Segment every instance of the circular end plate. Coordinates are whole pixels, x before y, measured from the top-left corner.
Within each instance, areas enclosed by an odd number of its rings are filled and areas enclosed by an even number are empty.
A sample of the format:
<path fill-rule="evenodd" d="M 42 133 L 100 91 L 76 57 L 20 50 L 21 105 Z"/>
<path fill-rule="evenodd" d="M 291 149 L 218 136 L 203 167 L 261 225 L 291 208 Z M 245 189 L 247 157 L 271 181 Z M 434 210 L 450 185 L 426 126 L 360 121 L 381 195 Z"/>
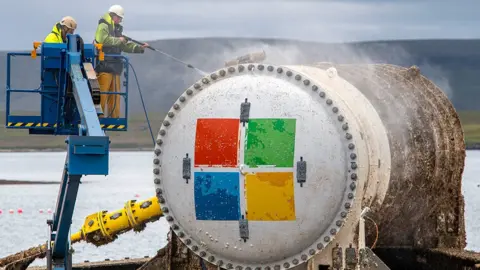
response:
<path fill-rule="evenodd" d="M 337 104 L 320 86 L 314 85 L 312 80 L 284 67 L 250 65 L 232 67 L 215 72 L 192 86 L 179 98 L 166 117 L 158 135 L 154 158 L 154 174 L 156 191 L 166 219 L 183 242 L 194 252 L 208 261 L 227 269 L 269 269 L 288 269 L 309 259 L 330 243 L 341 228 L 354 199 L 356 158 L 353 136 L 348 127 L 348 121 L 342 114 L 341 104 Z"/>

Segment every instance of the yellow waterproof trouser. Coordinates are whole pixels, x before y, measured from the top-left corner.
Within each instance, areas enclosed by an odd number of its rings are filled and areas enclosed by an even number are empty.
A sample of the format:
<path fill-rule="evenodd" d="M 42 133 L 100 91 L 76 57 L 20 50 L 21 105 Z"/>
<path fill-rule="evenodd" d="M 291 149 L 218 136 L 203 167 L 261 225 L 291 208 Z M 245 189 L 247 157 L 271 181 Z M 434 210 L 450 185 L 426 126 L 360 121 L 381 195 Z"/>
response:
<path fill-rule="evenodd" d="M 103 117 L 112 118 L 120 118 L 120 95 L 116 94 L 115 95 L 109 94 L 101 94 L 101 106 L 104 113 Z M 121 92 L 120 77 L 121 76 L 108 73 L 99 73 L 97 76 L 101 92 Z M 106 103 L 108 106 L 108 112 L 106 109 Z"/>

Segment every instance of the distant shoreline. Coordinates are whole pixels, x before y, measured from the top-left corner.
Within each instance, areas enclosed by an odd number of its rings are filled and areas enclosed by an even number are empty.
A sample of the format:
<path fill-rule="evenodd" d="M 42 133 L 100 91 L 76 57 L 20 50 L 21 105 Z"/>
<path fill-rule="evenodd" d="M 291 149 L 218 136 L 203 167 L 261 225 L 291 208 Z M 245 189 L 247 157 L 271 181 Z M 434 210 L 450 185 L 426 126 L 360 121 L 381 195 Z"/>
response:
<path fill-rule="evenodd" d="M 480 143 L 473 143 L 475 144 L 471 144 L 466 146 L 466 150 L 480 150 Z"/>
<path fill-rule="evenodd" d="M 66 152 L 66 148 L 28 148 L 22 149 L 24 148 L 16 149 L 1 149 L 0 147 L 0 153 L 19 153 L 26 152 L 24 153 L 33 152 Z M 137 148 L 110 148 L 109 151 L 112 152 L 153 152 L 153 148 L 143 147 L 139 147 Z M 480 150 L 480 143 L 477 143 L 469 145 L 466 146 L 466 150 Z"/>
<path fill-rule="evenodd" d="M 56 181 L 36 181 L 18 180 L 6 180 L 0 179 L 0 185 L 27 185 L 46 184 L 60 184 L 60 182 Z"/>
<path fill-rule="evenodd" d="M 66 152 L 67 148 L 21 148 L 19 149 L 0 149 L 0 153 L 7 153 L 11 152 L 12 153 L 33 152 Z M 146 148 L 110 148 L 109 151 L 112 152 L 137 152 L 135 151 L 148 152 L 152 151 L 155 149 L 144 147 Z"/>
<path fill-rule="evenodd" d="M 57 185 L 61 183 L 61 181 L 48 181 L 28 180 L 14 180 L 0 179 L 0 186 L 5 185 Z M 81 184 L 85 184 L 92 183 L 92 181 L 81 181 Z"/>

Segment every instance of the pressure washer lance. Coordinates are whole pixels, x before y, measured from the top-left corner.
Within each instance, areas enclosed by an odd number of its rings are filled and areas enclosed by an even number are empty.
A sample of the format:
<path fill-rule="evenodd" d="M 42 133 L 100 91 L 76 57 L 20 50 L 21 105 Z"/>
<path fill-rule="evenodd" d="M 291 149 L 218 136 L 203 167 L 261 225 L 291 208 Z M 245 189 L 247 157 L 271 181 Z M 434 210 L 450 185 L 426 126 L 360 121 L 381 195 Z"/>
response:
<path fill-rule="evenodd" d="M 186 66 L 195 70 L 201 74 L 203 76 L 205 76 L 209 74 L 195 67 L 190 64 L 186 63 L 179 59 L 173 56 L 162 51 L 152 47 L 150 45 L 146 47 L 156 52 L 160 53 L 169 58 Z M 144 45 L 145 43 L 138 41 L 124 35 L 122 36 L 127 40 L 135 43 L 140 45 Z"/>

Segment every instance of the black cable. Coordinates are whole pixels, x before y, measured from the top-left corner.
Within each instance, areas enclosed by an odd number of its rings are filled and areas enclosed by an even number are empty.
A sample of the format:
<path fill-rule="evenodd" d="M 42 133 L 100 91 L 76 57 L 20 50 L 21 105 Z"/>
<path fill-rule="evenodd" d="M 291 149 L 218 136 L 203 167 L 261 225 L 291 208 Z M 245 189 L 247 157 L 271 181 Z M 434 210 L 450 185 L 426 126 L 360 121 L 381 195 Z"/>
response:
<path fill-rule="evenodd" d="M 139 92 L 142 104 L 146 118 L 153 144 L 154 147 L 155 145 L 155 140 L 153 134 L 148 116 L 148 115 L 141 90 L 141 89 L 137 75 L 135 70 L 131 63 L 129 62 L 130 67 L 131 67 L 134 74 L 135 80 L 136 80 L 137 88 Z"/>

